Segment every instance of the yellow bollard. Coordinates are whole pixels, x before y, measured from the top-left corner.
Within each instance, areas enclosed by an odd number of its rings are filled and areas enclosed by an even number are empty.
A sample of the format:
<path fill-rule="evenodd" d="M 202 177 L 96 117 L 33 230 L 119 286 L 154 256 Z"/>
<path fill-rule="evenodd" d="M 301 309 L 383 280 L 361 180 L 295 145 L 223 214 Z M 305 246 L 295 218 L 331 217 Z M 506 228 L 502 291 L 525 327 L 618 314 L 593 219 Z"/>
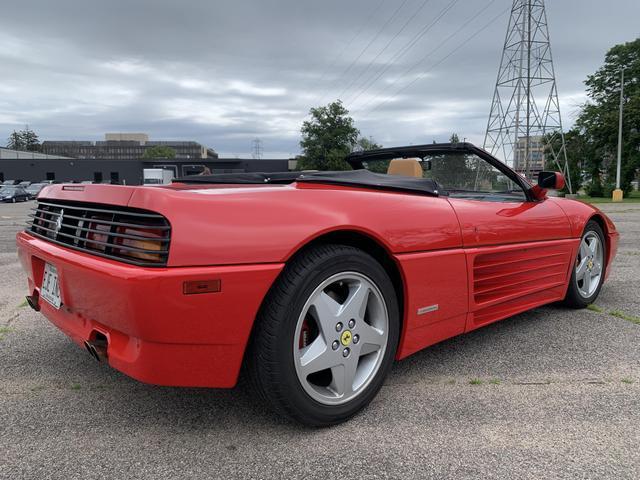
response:
<path fill-rule="evenodd" d="M 612 193 L 612 202 L 622 202 L 623 200 L 623 191 L 620 189 L 614 189 Z"/>

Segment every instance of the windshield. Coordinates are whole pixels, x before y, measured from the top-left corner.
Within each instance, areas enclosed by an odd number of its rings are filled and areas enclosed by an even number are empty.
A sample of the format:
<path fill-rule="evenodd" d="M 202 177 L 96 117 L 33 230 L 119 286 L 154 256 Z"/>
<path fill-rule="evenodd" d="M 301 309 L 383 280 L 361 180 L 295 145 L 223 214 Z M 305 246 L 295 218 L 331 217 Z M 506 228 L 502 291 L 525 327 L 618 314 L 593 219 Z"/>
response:
<path fill-rule="evenodd" d="M 444 152 L 446 153 L 429 154 L 421 158 L 370 159 L 363 159 L 362 164 L 367 170 L 378 173 L 433 179 L 442 191 L 452 197 L 482 200 L 489 200 L 502 201 L 527 199 L 523 189 L 509 178 L 502 172 L 483 159 L 473 153 L 459 152 Z"/>
<path fill-rule="evenodd" d="M 14 186 L 5 186 L 7 185 L 0 187 L 0 193 L 4 194 L 8 194 L 13 193 L 16 191 L 16 187 Z"/>
<path fill-rule="evenodd" d="M 37 192 L 43 188 L 44 186 L 44 184 L 32 184 L 25 189 L 29 192 Z"/>

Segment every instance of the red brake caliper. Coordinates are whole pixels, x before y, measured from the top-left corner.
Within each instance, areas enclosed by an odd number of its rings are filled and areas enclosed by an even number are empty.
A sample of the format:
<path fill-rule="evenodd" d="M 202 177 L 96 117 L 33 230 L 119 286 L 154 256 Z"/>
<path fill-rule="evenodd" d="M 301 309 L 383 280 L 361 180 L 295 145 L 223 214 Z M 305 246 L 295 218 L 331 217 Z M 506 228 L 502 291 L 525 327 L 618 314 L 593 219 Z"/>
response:
<path fill-rule="evenodd" d="M 308 340 L 310 329 L 307 321 L 306 318 L 301 328 L 301 331 L 299 341 L 299 348 L 301 349 L 307 346 L 308 344 Z"/>

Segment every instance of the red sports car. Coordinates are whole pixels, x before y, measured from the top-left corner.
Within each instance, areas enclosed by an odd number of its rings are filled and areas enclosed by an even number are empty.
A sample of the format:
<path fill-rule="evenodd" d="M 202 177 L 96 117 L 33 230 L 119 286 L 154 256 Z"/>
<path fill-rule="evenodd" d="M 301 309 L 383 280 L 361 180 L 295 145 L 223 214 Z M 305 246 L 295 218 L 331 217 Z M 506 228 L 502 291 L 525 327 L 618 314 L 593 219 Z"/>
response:
<path fill-rule="evenodd" d="M 161 385 L 200 387 L 234 387 L 242 365 L 260 394 L 277 412 L 312 426 L 341 423 L 373 400 L 393 362 L 435 343 L 546 303 L 562 301 L 573 307 L 585 307 L 597 297 L 615 256 L 619 236 L 612 222 L 595 207 L 567 199 L 547 197 L 544 190 L 563 188 L 562 174 L 541 172 L 535 187 L 483 150 L 466 143 L 400 147 L 353 153 L 346 160 L 353 170 L 340 172 L 297 172 L 266 174 L 229 174 L 187 177 L 166 186 L 50 185 L 40 195 L 27 229 L 17 235 L 19 256 L 28 276 L 29 303 L 96 358 L 140 381 Z"/>

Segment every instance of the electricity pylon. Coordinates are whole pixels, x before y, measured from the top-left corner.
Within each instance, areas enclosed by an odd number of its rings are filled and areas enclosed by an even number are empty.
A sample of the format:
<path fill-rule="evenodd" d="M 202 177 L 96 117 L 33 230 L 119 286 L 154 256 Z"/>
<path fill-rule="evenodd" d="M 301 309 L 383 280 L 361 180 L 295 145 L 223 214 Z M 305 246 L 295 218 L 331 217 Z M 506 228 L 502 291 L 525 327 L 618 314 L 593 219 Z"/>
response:
<path fill-rule="evenodd" d="M 252 158 L 255 159 L 262 159 L 263 148 L 262 147 L 262 142 L 259 138 L 255 138 L 252 142 Z"/>
<path fill-rule="evenodd" d="M 505 161 L 529 179 L 543 167 L 542 158 L 548 167 L 557 168 L 564 173 L 569 191 L 572 192 L 554 70 L 544 0 L 514 0 L 505 40 L 484 141 L 484 148 Z"/>

